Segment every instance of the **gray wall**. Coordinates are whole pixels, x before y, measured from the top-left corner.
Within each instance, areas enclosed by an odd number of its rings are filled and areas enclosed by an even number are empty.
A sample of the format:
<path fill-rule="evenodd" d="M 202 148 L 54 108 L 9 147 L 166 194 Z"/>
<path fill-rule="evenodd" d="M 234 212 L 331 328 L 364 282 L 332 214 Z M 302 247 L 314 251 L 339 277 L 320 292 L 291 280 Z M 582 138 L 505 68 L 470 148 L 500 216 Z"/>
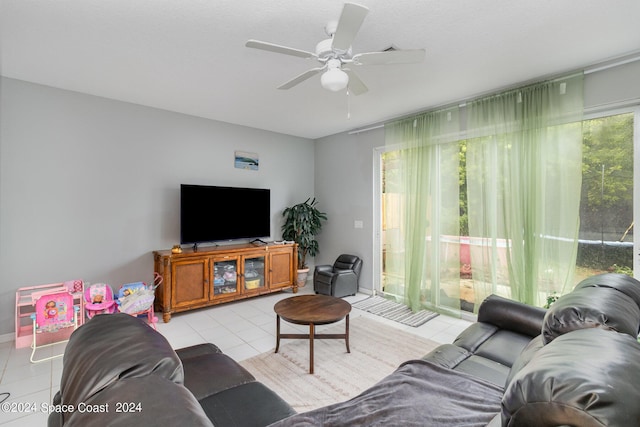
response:
<path fill-rule="evenodd" d="M 384 145 L 384 129 L 377 129 L 369 132 L 351 135 L 344 133 L 320 139 L 316 142 L 315 157 L 315 194 L 319 201 L 321 210 L 327 212 L 328 220 L 319 237 L 320 254 L 315 259 L 316 264 L 332 264 L 338 255 L 344 253 L 356 255 L 363 259 L 363 270 L 360 277 L 359 285 L 362 291 L 373 290 L 374 231 L 375 227 L 373 216 L 374 196 L 373 180 L 374 148 Z M 362 228 L 355 228 L 355 221 L 362 221 Z"/>
<path fill-rule="evenodd" d="M 151 280 L 153 271 L 152 250 L 169 248 L 179 242 L 179 184 L 187 183 L 271 188 L 272 239 L 280 238 L 281 213 L 284 207 L 312 196 L 314 189 L 314 141 L 248 128 L 3 78 L 0 89 L 0 334 L 13 333 L 15 290 L 20 287 L 80 278 L 92 282 L 106 282 L 117 288 L 125 282 Z M 234 169 L 234 150 L 259 153 L 259 171 Z"/>

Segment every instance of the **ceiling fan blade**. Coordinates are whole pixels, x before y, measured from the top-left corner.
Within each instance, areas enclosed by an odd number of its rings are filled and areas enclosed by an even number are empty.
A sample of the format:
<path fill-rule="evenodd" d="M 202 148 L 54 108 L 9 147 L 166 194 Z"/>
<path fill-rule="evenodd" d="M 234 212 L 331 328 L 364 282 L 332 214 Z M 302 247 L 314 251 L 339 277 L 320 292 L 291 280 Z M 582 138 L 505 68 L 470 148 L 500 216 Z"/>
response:
<path fill-rule="evenodd" d="M 367 87 L 353 70 L 347 68 L 343 68 L 343 71 L 346 72 L 349 77 L 349 81 L 348 85 L 349 91 L 355 95 L 359 95 L 364 93 L 368 91 Z"/>
<path fill-rule="evenodd" d="M 278 53 L 294 56 L 305 58 L 317 58 L 316 54 L 311 52 L 301 50 L 266 42 L 255 40 L 248 40 L 245 46 L 251 48 L 259 49 L 268 51 Z"/>
<path fill-rule="evenodd" d="M 310 78 L 316 75 L 325 69 L 327 67 L 319 67 L 308 70 L 285 83 L 279 86 L 278 89 L 284 90 L 289 89 Z"/>
<path fill-rule="evenodd" d="M 391 64 L 414 63 L 423 62 L 425 55 L 425 49 L 414 49 L 412 50 L 395 50 L 380 52 L 372 52 L 353 55 L 352 62 L 357 65 L 380 65 Z"/>
<path fill-rule="evenodd" d="M 341 51 L 348 51 L 360 28 L 367 14 L 369 9 L 364 6 L 352 3 L 345 3 L 344 7 L 337 25 L 336 31 L 333 37 L 332 48 Z"/>

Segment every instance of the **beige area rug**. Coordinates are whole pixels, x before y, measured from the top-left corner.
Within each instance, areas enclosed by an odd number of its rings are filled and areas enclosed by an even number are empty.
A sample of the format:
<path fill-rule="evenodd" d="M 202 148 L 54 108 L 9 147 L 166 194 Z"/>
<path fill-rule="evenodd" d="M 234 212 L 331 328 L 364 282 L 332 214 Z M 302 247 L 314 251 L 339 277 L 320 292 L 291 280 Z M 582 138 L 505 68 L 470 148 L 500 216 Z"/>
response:
<path fill-rule="evenodd" d="M 279 353 L 267 352 L 239 363 L 260 381 L 276 392 L 298 412 L 303 412 L 334 403 L 345 401 L 357 395 L 394 371 L 404 361 L 420 358 L 439 345 L 432 341 L 364 317 L 350 319 L 350 347 L 351 353 L 347 353 L 344 340 L 340 339 L 318 340 L 314 341 L 314 374 L 309 374 L 309 341 L 304 339 L 289 339 L 281 340 Z M 344 333 L 344 322 L 341 323 L 318 333 Z"/>

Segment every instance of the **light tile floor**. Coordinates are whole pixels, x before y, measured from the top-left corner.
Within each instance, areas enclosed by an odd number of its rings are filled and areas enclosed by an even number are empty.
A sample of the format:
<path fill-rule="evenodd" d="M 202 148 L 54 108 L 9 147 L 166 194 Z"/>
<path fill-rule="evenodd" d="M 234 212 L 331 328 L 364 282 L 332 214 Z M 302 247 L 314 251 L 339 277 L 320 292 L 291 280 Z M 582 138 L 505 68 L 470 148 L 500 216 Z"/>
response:
<path fill-rule="evenodd" d="M 292 296 L 290 290 L 264 296 L 174 315 L 169 323 L 158 322 L 158 329 L 168 340 L 174 349 L 205 342 L 212 342 L 237 361 L 243 360 L 273 349 L 275 345 L 276 322 L 273 307 L 277 301 Z M 35 364 L 29 363 L 30 348 L 15 349 L 13 341 L 0 344 L 0 393 L 11 393 L 4 403 L 0 405 L 0 426 L 46 426 L 47 411 L 54 395 L 58 391 L 62 370 L 62 358 Z M 449 343 L 471 323 L 467 321 L 442 315 L 417 328 L 403 325 L 353 308 L 349 318 L 364 316 L 440 343 Z M 281 326 L 284 333 L 289 332 L 307 333 L 309 327 L 289 324 L 283 321 Z M 367 298 L 366 293 L 344 298 L 351 303 Z M 313 293 L 312 287 L 308 283 L 298 294 Z M 52 348 L 51 351 L 62 351 L 62 347 Z M 0 401 L 5 397 L 1 394 Z"/>

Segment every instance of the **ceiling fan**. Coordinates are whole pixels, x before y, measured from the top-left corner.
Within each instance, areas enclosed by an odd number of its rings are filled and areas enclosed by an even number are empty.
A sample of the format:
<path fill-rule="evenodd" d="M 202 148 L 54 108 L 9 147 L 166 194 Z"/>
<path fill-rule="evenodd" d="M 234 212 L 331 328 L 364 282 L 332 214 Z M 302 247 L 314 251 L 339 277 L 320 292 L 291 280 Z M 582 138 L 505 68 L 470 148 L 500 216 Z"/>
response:
<path fill-rule="evenodd" d="M 422 62 L 425 55 L 425 49 L 399 50 L 388 50 L 380 52 L 361 53 L 353 55 L 351 46 L 369 10 L 367 7 L 353 3 L 345 3 L 339 21 L 331 21 L 325 27 L 325 31 L 329 38 L 319 42 L 315 49 L 315 53 L 257 40 L 247 40 L 246 47 L 258 49 L 304 58 L 313 58 L 319 62 L 320 66 L 310 69 L 279 86 L 278 89 L 289 89 L 322 72 L 321 83 L 323 88 L 333 91 L 340 91 L 348 86 L 351 93 L 357 95 L 367 92 L 368 88 L 357 75 L 351 67 L 366 65 L 379 65 Z"/>

